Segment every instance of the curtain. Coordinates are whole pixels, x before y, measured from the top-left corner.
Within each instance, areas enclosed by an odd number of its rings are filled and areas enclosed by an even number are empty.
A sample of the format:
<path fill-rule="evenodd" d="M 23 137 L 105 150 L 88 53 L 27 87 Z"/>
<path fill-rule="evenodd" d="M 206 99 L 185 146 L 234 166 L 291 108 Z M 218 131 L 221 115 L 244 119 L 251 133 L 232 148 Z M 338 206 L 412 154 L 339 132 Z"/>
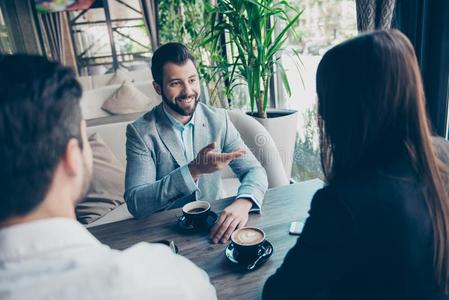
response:
<path fill-rule="evenodd" d="M 394 13 L 393 26 L 403 32 L 411 41 L 415 49 L 422 75 L 425 89 L 427 110 L 434 133 L 447 138 L 447 123 L 449 87 L 449 1 L 445 0 L 397 0 L 397 6 Z"/>
<path fill-rule="evenodd" d="M 376 30 L 382 29 L 386 29 L 390 28 L 392 20 L 395 4 L 396 0 L 356 0 L 357 23 L 358 31 L 360 32 Z"/>
<path fill-rule="evenodd" d="M 4 42 L 4 46 L 9 44 L 13 53 L 22 53 L 40 55 L 42 54 L 42 46 L 40 38 L 40 34 L 37 25 L 37 20 L 34 14 L 34 7 L 35 3 L 30 1 L 16 0 L 0 0 L 0 4 L 4 21 L 8 28 L 8 41 Z"/>
<path fill-rule="evenodd" d="M 69 19 L 67 13 L 68 12 L 57 12 L 55 13 L 38 14 L 38 18 L 44 42 L 45 50 L 47 57 L 60 62 L 65 65 L 72 67 L 77 71 L 76 56 L 75 58 L 74 50 L 70 33 Z"/>
<path fill-rule="evenodd" d="M 153 51 L 155 51 L 159 46 L 158 20 L 157 11 L 157 6 L 155 2 L 155 0 L 141 0 L 141 2 L 142 10 L 145 22 L 150 38 L 150 39 L 152 46 Z"/>

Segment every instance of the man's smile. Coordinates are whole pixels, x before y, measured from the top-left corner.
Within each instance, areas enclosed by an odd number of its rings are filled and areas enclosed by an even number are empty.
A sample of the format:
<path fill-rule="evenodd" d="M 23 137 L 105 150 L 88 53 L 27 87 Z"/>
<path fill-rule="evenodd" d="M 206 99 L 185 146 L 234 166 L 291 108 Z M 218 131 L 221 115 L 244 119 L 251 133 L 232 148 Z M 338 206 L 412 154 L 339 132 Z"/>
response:
<path fill-rule="evenodd" d="M 191 97 L 177 97 L 176 100 L 178 102 L 181 104 L 186 105 L 193 103 L 195 101 L 195 97 L 193 96 L 189 96 Z"/>

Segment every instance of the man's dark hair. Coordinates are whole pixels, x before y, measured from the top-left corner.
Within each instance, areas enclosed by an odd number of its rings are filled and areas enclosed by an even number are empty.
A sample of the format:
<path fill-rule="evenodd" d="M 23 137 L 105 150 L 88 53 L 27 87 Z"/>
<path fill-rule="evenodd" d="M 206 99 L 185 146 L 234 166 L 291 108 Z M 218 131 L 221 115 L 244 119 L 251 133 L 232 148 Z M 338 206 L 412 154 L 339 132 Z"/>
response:
<path fill-rule="evenodd" d="M 50 62 L 45 57 L 22 55 L 0 56 L 0 139 L 1 143 L 0 152 L 0 181 L 2 186 L 0 200 L 0 223 L 14 216 L 23 216 L 30 212 L 44 200 L 50 186 L 56 166 L 65 153 L 68 141 L 72 138 L 78 139 L 82 148 L 82 142 L 80 129 L 81 115 L 79 100 L 82 94 L 82 89 L 71 70 L 55 62 Z"/>
<path fill-rule="evenodd" d="M 195 60 L 193 56 L 184 44 L 172 42 L 163 45 L 156 50 L 153 55 L 152 60 L 151 68 L 152 74 L 154 81 L 160 85 L 162 85 L 163 75 L 163 68 L 166 63 L 169 62 L 179 65 L 184 65 L 189 59 L 195 64 Z"/>

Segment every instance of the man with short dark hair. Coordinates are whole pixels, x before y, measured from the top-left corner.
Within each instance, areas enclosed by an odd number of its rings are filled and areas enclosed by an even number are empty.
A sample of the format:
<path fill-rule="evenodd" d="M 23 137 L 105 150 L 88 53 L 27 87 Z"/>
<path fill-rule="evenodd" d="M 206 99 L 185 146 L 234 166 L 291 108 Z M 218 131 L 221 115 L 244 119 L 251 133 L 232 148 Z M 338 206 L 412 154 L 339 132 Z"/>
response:
<path fill-rule="evenodd" d="M 156 91 L 162 98 L 162 103 L 127 127 L 127 162 L 125 186 L 125 198 L 130 212 L 136 217 L 144 217 L 157 211 L 181 206 L 186 203 L 197 200 L 212 201 L 222 197 L 221 172 L 217 172 L 229 165 L 241 182 L 235 201 L 223 210 L 209 234 L 213 242 L 227 242 L 235 229 L 245 226 L 250 210 L 260 210 L 268 184 L 265 170 L 246 146 L 230 120 L 226 110 L 209 107 L 200 102 L 200 80 L 193 57 L 184 45 L 177 43 L 168 43 L 156 50 L 152 58 L 151 68 L 154 80 L 153 84 Z"/>
<path fill-rule="evenodd" d="M 0 209 L 0 299 L 216 299 L 215 291 L 209 282 L 207 274 L 183 257 L 172 253 L 168 247 L 157 244 L 140 243 L 124 251 L 113 250 L 97 241 L 75 218 L 74 207 L 77 201 L 85 196 L 92 172 L 92 154 L 86 135 L 86 125 L 82 119 L 79 102 L 82 92 L 79 84 L 69 69 L 38 56 L 15 55 L 11 56 L 0 56 L 0 180 L 1 184 Z"/>

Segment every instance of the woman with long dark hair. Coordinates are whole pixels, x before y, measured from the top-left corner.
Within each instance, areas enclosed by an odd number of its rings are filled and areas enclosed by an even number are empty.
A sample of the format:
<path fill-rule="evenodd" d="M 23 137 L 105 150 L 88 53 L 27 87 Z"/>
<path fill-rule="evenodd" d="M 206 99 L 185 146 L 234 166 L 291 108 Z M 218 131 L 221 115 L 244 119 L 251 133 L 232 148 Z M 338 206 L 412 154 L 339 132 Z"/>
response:
<path fill-rule="evenodd" d="M 296 245 L 288 253 L 282 266 L 268 280 L 264 288 L 263 299 L 448 299 L 449 275 L 449 231 L 448 178 L 448 148 L 446 140 L 432 138 L 425 109 L 425 96 L 415 53 L 409 40 L 398 30 L 369 32 L 345 42 L 329 50 L 320 62 L 317 73 L 318 108 L 322 165 L 327 185 L 315 194 L 304 229 Z"/>

